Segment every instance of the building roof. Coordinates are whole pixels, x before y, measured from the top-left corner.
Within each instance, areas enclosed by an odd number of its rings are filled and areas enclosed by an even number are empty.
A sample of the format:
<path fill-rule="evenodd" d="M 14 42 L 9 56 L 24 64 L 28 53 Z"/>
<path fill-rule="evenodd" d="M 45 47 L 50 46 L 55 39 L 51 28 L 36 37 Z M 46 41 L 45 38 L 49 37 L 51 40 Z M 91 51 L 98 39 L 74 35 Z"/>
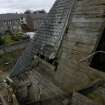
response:
<path fill-rule="evenodd" d="M 24 16 L 23 14 L 11 13 L 7 13 L 9 14 L 0 14 L 0 21 L 5 20 L 11 20 L 18 19 Z"/>
<path fill-rule="evenodd" d="M 19 60 L 17 62 L 13 69 L 13 72 L 9 75 L 12 77 L 13 77 L 20 74 L 20 73 L 25 71 L 27 67 L 29 67 L 31 65 L 33 58 L 34 54 L 36 54 L 37 53 L 41 55 L 42 53 L 47 59 L 51 59 L 55 58 L 55 57 L 60 46 L 59 44 L 61 43 L 62 38 L 64 34 L 64 31 L 68 23 L 66 25 L 66 21 L 68 21 L 68 11 L 72 8 L 71 4 L 72 5 L 70 1 L 66 0 L 65 1 L 63 0 L 57 0 L 57 2 L 55 2 L 55 4 L 52 8 L 50 12 L 48 14 L 46 18 L 41 25 L 41 26 L 38 30 L 36 34 L 36 35 L 35 39 L 31 42 L 29 46 L 27 46 L 26 50 L 24 52 L 23 56 L 21 56 Z M 67 8 L 65 10 L 65 7 L 69 7 Z M 36 53 L 33 54 L 33 52 L 34 52 Z M 37 14 L 40 16 L 39 14 L 41 13 Z M 59 11 L 61 12 L 58 12 Z"/>
<path fill-rule="evenodd" d="M 42 18 L 46 16 L 47 13 L 42 13 L 38 12 L 38 13 L 24 14 L 12 13 L 4 14 L 0 14 L 0 21 L 5 20 L 14 20 L 15 18 L 15 20 L 20 18 L 23 17 L 31 16 L 31 18 L 35 19 L 39 18 L 43 17 Z"/>

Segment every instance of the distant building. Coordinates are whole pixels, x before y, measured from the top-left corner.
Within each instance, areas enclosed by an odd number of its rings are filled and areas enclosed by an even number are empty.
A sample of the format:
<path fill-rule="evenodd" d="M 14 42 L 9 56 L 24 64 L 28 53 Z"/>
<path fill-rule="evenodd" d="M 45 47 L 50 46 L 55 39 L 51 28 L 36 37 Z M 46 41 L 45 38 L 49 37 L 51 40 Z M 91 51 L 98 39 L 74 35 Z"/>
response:
<path fill-rule="evenodd" d="M 25 19 L 23 15 L 14 13 L 11 13 L 7 14 L 0 14 L 0 33 L 3 34 L 7 32 L 15 33 L 18 32 L 22 31 L 21 26 L 21 22 L 25 22 Z"/>
<path fill-rule="evenodd" d="M 41 23 L 46 16 L 46 12 L 36 11 L 34 13 L 28 14 L 22 14 L 12 13 L 4 14 L 0 14 L 0 35 L 3 34 L 7 33 L 8 32 L 13 33 L 11 34 L 15 34 L 15 33 L 24 31 L 24 29 L 22 29 L 22 24 L 23 24 L 28 27 L 31 31 L 37 31 L 37 30 L 39 27 Z M 27 28 L 26 31 L 28 31 Z"/>

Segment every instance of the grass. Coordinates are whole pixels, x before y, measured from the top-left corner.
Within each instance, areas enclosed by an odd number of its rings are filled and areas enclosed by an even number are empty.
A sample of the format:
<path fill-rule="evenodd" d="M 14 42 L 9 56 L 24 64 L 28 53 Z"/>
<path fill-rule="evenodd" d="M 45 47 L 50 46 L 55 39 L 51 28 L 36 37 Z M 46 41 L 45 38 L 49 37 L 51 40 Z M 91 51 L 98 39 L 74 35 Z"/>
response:
<path fill-rule="evenodd" d="M 12 35 L 8 34 L 3 36 L 0 41 L 2 44 L 3 45 L 11 45 L 21 40 L 23 40 L 24 36 L 23 37 L 23 33 L 17 33 L 16 35 Z M 1 45 L 1 44 L 0 43 L 0 45 Z"/>
<path fill-rule="evenodd" d="M 16 40 L 13 40 L 11 35 L 7 35 L 2 38 L 4 42 L 5 45 L 10 45 L 16 42 L 14 41 Z"/>

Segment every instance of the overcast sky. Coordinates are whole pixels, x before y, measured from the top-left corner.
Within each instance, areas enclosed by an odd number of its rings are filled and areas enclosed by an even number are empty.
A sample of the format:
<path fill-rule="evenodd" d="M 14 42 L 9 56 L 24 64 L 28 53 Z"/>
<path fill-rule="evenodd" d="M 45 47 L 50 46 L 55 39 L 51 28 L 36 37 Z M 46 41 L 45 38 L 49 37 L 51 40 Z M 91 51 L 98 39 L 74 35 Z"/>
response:
<path fill-rule="evenodd" d="M 28 9 L 36 10 L 45 9 L 46 11 L 50 11 L 49 10 L 53 4 L 55 0 L 0 0 L 0 14 L 3 13 L 8 13 L 9 11 L 9 13 L 13 12 L 11 13 L 16 12 L 23 12 Z"/>

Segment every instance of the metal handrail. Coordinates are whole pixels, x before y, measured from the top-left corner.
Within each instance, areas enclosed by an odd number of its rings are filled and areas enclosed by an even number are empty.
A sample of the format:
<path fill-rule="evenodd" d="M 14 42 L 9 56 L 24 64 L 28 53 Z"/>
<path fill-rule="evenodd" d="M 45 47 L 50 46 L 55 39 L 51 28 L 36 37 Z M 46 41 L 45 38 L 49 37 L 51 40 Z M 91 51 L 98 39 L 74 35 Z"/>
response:
<path fill-rule="evenodd" d="M 101 53 L 105 54 L 105 51 L 98 51 L 94 52 L 86 57 L 82 59 L 81 58 L 79 62 L 83 62 L 87 60 L 95 55 L 99 53 Z"/>

